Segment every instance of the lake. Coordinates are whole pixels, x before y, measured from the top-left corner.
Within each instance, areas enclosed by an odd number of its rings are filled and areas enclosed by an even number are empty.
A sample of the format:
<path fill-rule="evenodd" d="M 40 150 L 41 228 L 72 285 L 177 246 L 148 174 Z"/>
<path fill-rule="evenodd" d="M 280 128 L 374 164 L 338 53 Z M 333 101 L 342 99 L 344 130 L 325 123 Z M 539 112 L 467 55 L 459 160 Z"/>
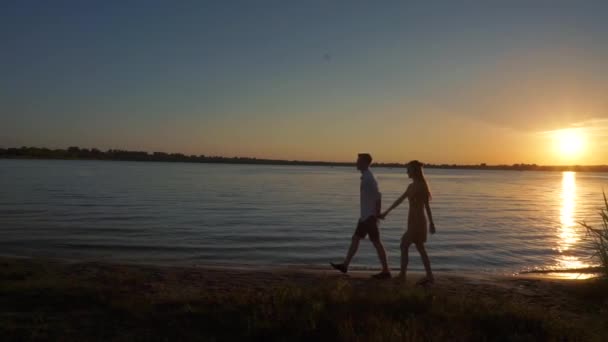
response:
<path fill-rule="evenodd" d="M 0 254 L 8 255 L 189 265 L 225 264 L 230 265 L 304 265 L 312 267 L 326 267 L 329 261 L 342 261 L 358 219 L 359 173 L 352 167 L 276 166 L 102 161 L 30 160 L 0 160 Z M 608 173 L 593 173 L 430 169 L 425 171 L 433 196 L 431 204 L 438 233 L 429 237 L 427 246 L 434 270 L 512 273 L 536 269 L 570 269 L 593 265 L 587 237 L 577 221 L 599 224 L 598 210 L 602 204 L 602 190 L 608 183 Z M 399 268 L 399 240 L 405 230 L 407 207 L 407 201 L 381 223 L 381 236 L 387 250 L 391 267 Z M 405 189 L 409 181 L 404 169 L 372 168 L 383 195 L 383 207 L 388 207 Z M 379 268 L 377 256 L 369 241 L 363 241 L 353 261 L 353 268 Z M 410 270 L 424 270 L 419 257 L 413 246 L 410 255 Z"/>

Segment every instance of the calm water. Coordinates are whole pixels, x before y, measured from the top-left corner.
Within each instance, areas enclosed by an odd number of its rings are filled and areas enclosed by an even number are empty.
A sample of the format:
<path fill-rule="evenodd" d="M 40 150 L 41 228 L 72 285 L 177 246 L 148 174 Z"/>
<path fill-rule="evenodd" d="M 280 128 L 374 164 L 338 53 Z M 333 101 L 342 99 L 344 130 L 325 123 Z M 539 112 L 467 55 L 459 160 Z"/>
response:
<path fill-rule="evenodd" d="M 325 267 L 330 260 L 341 261 L 358 218 L 359 173 L 353 168 L 314 167 L 88 161 L 0 160 L 0 254 L 114 260 L 120 261 L 193 264 L 214 264 L 218 263 L 267 265 L 300 264 Z M 438 232 L 429 238 L 428 247 L 434 269 L 509 273 L 532 269 L 574 268 L 591 265 L 585 233 L 578 228 L 577 220 L 598 223 L 598 209 L 602 203 L 602 187 L 608 185 L 608 174 L 453 170 L 426 170 L 433 195 L 432 207 Z M 399 267 L 399 240 L 405 229 L 407 206 L 404 202 L 381 226 L 382 237 L 389 254 L 390 266 Z M 386 207 L 405 190 L 408 180 L 403 169 L 374 169 Z M 370 243 L 365 240 L 353 262 L 355 267 L 378 267 L 377 257 Z M 416 252 L 412 247 L 411 269 L 424 269 Z"/>

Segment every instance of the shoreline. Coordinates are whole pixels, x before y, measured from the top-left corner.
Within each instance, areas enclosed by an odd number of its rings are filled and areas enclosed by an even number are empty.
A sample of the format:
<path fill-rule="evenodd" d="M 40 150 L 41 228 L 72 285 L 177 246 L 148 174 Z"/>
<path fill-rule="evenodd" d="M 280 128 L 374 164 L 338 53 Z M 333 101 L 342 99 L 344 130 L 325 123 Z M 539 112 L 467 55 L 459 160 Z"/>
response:
<path fill-rule="evenodd" d="M 380 282 L 384 280 L 373 280 L 371 276 L 379 271 L 378 269 L 351 269 L 347 274 L 343 274 L 329 266 L 325 267 L 309 265 L 245 265 L 199 264 L 195 265 L 163 264 L 135 262 L 124 262 L 88 259 L 82 260 L 58 258 L 0 255 L 0 265 L 8 265 L 20 268 L 35 267 L 48 267 L 62 271 L 74 268 L 83 269 L 129 270 L 134 272 L 143 271 L 151 271 L 156 273 L 175 274 L 197 274 L 201 276 L 215 276 L 219 279 L 226 280 L 226 284 L 231 284 L 230 277 L 249 280 L 241 285 L 254 285 L 258 282 L 267 283 L 298 282 L 304 279 L 319 281 L 331 279 L 338 279 L 357 282 Z M 501 287 L 507 287 L 514 291 L 523 283 L 534 282 L 550 284 L 567 284 L 574 285 L 597 281 L 601 281 L 596 268 L 587 268 L 577 272 L 573 270 L 544 270 L 528 271 L 517 273 L 498 273 L 463 271 L 435 271 L 436 286 L 440 287 L 449 283 L 457 285 L 483 283 L 489 285 Z M 398 273 L 398 269 L 391 269 L 394 278 L 385 280 L 388 283 L 400 283 L 399 286 L 414 286 L 416 280 L 424 277 L 424 271 L 409 271 L 406 284 L 401 284 L 399 280 L 395 277 Z M 572 278 L 560 277 L 562 273 L 571 274 L 590 275 L 590 277 Z M 209 277 L 204 277 L 213 283 L 217 281 Z M 204 281 L 200 286 L 207 286 Z"/>
<path fill-rule="evenodd" d="M 68 264 L 83 263 L 149 267 L 185 269 L 218 269 L 238 271 L 295 272 L 314 273 L 323 274 L 327 271 L 334 271 L 328 264 L 278 264 L 223 262 L 209 262 L 205 263 L 199 262 L 171 261 L 145 261 L 98 258 L 53 257 L 45 256 L 32 256 L 0 253 L 0 261 L 13 259 L 18 260 L 30 260 Z M 552 279 L 573 279 L 577 277 L 567 278 L 559 275 L 580 275 L 579 279 L 595 278 L 601 275 L 601 267 L 591 267 L 568 269 L 531 269 L 518 271 L 502 270 L 489 271 L 485 270 L 457 269 L 434 269 L 434 274 L 442 274 L 450 276 L 459 275 L 466 277 L 475 277 L 479 276 L 488 277 L 532 277 Z M 348 273 L 359 274 L 367 274 L 371 275 L 377 273 L 380 269 L 375 267 L 353 265 Z M 408 273 L 423 275 L 424 270 L 408 270 Z M 391 272 L 395 275 L 399 272 L 399 267 L 390 267 Z"/>
<path fill-rule="evenodd" d="M 298 272 L 320 275 L 337 272 L 328 265 L 316 264 L 266 264 L 258 263 L 250 264 L 233 262 L 229 263 L 209 263 L 166 261 L 131 261 L 114 259 L 86 258 L 80 259 L 64 257 L 33 256 L 6 254 L 0 253 L 0 262 L 4 260 L 27 260 L 65 264 L 77 264 L 81 263 L 92 264 L 104 264 L 120 266 L 127 266 L 153 268 L 184 269 L 199 269 L 253 272 Z M 468 277 L 475 278 L 479 277 L 490 278 L 507 278 L 516 277 L 547 279 L 565 279 L 580 280 L 600 277 L 601 267 L 586 267 L 577 269 L 534 269 L 519 271 L 491 271 L 464 269 L 444 269 L 434 270 L 433 273 L 439 275 Z M 378 272 L 380 268 L 375 268 L 355 265 L 350 268 L 349 273 L 358 277 L 370 276 Z M 408 274 L 423 276 L 424 270 L 408 270 Z M 391 267 L 391 272 L 395 275 L 399 273 L 399 267 Z"/>

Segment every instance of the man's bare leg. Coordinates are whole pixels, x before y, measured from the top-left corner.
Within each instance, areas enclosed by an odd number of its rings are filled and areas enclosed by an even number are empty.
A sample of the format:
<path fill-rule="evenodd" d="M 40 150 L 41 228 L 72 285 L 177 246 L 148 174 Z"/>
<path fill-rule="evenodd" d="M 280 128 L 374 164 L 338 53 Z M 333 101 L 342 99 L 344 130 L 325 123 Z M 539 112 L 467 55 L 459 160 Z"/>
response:
<path fill-rule="evenodd" d="M 354 234 L 352 237 L 350 246 L 343 264 L 345 265 L 347 269 L 351 262 L 358 249 L 359 244 L 361 239 L 358 235 Z"/>
<path fill-rule="evenodd" d="M 385 249 L 381 241 L 380 240 L 376 240 L 372 242 L 376 250 L 382 266 L 382 273 L 390 273 L 390 271 L 388 265 L 387 257 Z"/>
<path fill-rule="evenodd" d="M 343 273 L 347 273 L 348 269 L 349 266 L 353 257 L 356 253 L 361 239 L 358 235 L 354 234 L 352 237 L 350 246 L 344 261 L 342 264 L 338 264 L 330 263 L 332 267 L 336 269 L 341 271 Z"/>

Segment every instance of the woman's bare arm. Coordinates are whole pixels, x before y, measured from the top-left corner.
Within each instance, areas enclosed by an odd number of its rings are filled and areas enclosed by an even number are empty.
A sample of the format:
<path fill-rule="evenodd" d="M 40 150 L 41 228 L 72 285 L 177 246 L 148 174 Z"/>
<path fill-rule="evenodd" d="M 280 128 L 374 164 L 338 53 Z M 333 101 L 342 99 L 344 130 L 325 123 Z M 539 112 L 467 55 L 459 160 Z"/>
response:
<path fill-rule="evenodd" d="M 436 232 L 434 223 L 430 206 L 428 198 L 425 202 L 425 207 L 427 215 L 427 216 L 429 219 L 429 230 L 431 234 L 434 234 Z"/>
<path fill-rule="evenodd" d="M 409 194 L 408 192 L 409 188 L 408 186 L 408 190 L 405 191 L 386 211 L 380 215 L 380 218 L 384 219 L 388 214 L 391 211 L 398 206 L 406 199 Z"/>

